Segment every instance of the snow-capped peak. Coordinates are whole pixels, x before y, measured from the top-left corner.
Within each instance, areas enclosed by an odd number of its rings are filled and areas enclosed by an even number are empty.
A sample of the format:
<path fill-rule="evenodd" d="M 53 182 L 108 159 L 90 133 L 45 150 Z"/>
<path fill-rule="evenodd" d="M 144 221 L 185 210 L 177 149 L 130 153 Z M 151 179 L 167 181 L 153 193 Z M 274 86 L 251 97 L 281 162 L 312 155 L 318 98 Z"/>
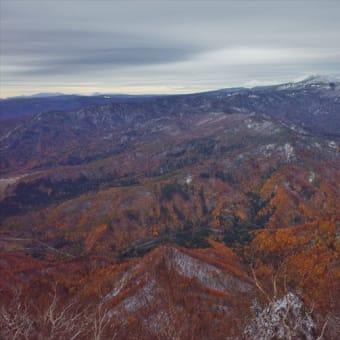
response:
<path fill-rule="evenodd" d="M 323 84 L 336 83 L 340 82 L 340 79 L 334 76 L 328 75 L 319 75 L 315 74 L 317 75 L 311 75 L 300 81 L 299 83 L 302 83 L 306 85 L 319 84 Z"/>
<path fill-rule="evenodd" d="M 300 89 L 306 87 L 327 88 L 331 88 L 337 85 L 337 88 L 340 83 L 340 78 L 335 76 L 325 75 L 310 75 L 310 76 L 297 80 L 297 81 L 284 84 L 278 86 L 279 91 L 280 90 L 291 89 Z"/>

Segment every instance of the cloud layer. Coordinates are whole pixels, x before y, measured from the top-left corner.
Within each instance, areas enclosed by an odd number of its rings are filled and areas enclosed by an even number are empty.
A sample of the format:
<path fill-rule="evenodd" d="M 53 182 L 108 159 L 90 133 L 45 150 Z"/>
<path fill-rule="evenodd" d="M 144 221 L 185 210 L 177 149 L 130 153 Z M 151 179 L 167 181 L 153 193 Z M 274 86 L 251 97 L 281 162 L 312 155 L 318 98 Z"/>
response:
<path fill-rule="evenodd" d="M 0 97 L 28 93 L 52 91 L 89 93 L 94 92 L 184 92 L 258 83 L 266 83 L 290 80 L 311 73 L 340 73 L 340 2 L 336 1 L 212 1 L 93 1 L 81 0 L 61 1 L 1 0 L 0 43 L 1 52 L 0 67 Z"/>

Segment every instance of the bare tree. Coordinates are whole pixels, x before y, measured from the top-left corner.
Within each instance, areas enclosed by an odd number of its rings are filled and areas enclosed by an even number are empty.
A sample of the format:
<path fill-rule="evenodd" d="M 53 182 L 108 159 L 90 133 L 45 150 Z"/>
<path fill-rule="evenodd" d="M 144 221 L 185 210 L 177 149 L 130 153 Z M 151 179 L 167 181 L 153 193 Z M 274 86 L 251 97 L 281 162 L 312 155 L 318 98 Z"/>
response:
<path fill-rule="evenodd" d="M 72 299 L 63 299 L 58 289 L 57 284 L 55 284 L 51 292 L 38 301 L 28 300 L 21 291 L 15 291 L 12 298 L 6 301 L 1 301 L 0 310 L 0 340 L 32 340 L 55 340 L 66 339 L 70 340 L 85 339 L 101 340 L 112 339 L 117 339 L 122 327 L 122 321 L 118 322 L 117 315 L 113 313 L 110 307 L 100 298 L 95 302 L 88 304 L 81 304 L 76 298 Z"/>
<path fill-rule="evenodd" d="M 75 300 L 65 303 L 58 297 L 57 286 L 56 284 L 53 291 L 45 308 L 39 309 L 36 308 L 36 314 L 32 316 L 36 325 L 37 324 L 38 337 L 42 339 L 56 339 L 67 338 L 71 340 L 74 340 L 84 335 L 88 332 L 88 325 L 89 321 L 87 316 L 88 312 L 88 308 L 81 309 Z"/>
<path fill-rule="evenodd" d="M 27 300 L 23 293 L 19 291 L 14 292 L 13 297 L 7 304 L 3 303 L 0 308 L 0 339 L 51 339 L 67 339 L 74 340 L 80 338 L 88 333 L 89 325 L 89 320 L 87 316 L 87 308 L 82 310 L 75 301 L 65 303 L 58 296 L 56 285 L 49 296 L 44 306 L 40 306 L 37 301 Z"/>
<path fill-rule="evenodd" d="M 19 339 L 29 339 L 31 333 L 33 329 L 33 322 L 30 311 L 28 309 L 27 304 L 22 301 L 22 296 L 20 291 L 15 291 L 14 295 L 9 305 L 2 305 L 0 309 L 0 339 L 10 339 L 14 340 Z"/>
<path fill-rule="evenodd" d="M 101 340 L 108 339 L 114 340 L 118 338 L 120 330 L 122 326 L 122 321 L 118 322 L 115 315 L 113 315 L 112 310 L 105 303 L 102 299 L 97 305 L 96 303 L 94 310 L 90 313 L 89 317 L 90 319 L 91 339 L 96 340 Z"/>

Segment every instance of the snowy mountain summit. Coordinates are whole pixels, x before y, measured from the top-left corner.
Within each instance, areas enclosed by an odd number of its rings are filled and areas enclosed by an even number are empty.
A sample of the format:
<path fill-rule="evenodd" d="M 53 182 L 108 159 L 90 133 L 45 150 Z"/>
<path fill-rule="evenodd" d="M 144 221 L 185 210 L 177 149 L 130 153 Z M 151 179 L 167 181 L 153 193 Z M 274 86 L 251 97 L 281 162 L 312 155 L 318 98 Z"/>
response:
<path fill-rule="evenodd" d="M 328 76 L 322 75 L 311 75 L 304 79 L 296 82 L 292 82 L 284 84 L 278 86 L 277 89 L 281 90 L 292 89 L 313 88 L 337 89 L 339 89 L 340 87 L 340 78 L 338 77 L 332 76 L 326 75 Z"/>
<path fill-rule="evenodd" d="M 338 83 L 340 82 L 340 78 L 335 76 L 329 75 L 311 75 L 301 81 L 300 82 L 300 83 L 309 84 L 321 84 L 334 83 Z"/>

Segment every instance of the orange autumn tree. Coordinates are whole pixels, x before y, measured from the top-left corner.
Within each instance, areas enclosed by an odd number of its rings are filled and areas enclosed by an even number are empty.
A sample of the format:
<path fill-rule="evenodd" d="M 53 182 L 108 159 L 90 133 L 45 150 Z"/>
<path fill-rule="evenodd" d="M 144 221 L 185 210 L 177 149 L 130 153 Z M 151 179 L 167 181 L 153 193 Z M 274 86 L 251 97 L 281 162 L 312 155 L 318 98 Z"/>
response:
<path fill-rule="evenodd" d="M 338 216 L 333 216 L 305 225 L 279 229 L 266 229 L 258 231 L 247 252 L 248 259 L 252 265 L 253 274 L 263 291 L 264 295 L 277 297 L 290 291 L 297 292 L 310 305 L 322 310 L 327 308 L 327 312 L 338 313 L 339 308 L 333 301 L 339 300 L 340 284 L 340 277 L 339 258 L 340 244 L 339 239 L 340 221 Z"/>

